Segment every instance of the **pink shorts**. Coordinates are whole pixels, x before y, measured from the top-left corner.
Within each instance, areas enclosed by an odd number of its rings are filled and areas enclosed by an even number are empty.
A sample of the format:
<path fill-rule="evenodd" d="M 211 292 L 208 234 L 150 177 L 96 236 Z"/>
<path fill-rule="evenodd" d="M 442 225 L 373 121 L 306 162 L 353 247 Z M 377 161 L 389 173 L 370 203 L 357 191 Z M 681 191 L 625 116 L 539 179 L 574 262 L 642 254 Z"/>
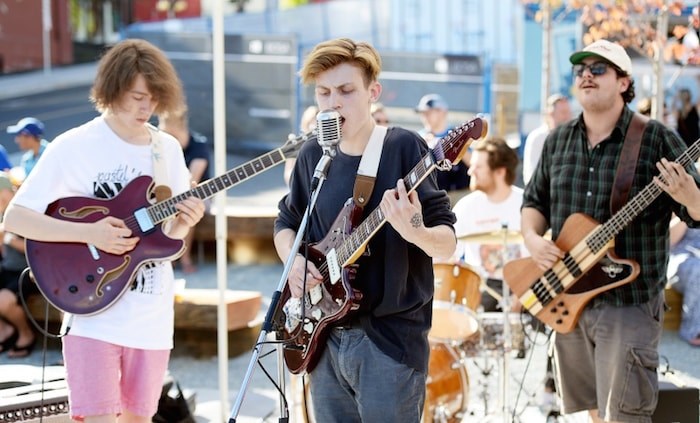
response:
<path fill-rule="evenodd" d="M 69 400 L 71 417 L 76 420 L 83 421 L 85 416 L 110 415 L 120 415 L 125 409 L 138 416 L 152 416 L 156 413 L 171 350 L 147 350 L 128 348 L 89 338 L 69 335 L 63 338 L 63 353 L 69 390 Z"/>

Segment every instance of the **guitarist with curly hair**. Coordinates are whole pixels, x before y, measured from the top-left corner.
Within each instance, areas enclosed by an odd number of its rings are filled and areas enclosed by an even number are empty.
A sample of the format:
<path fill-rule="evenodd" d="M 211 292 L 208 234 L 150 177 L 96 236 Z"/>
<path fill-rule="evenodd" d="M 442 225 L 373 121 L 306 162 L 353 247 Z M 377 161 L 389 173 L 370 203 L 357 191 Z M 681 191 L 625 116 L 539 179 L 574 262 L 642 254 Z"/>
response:
<path fill-rule="evenodd" d="M 141 233 L 134 219 L 119 218 L 120 205 L 130 202 L 136 195 L 119 196 L 129 183 L 154 176 L 158 185 L 168 187 L 175 196 L 190 189 L 190 176 L 178 140 L 147 124 L 152 115 L 176 111 L 183 103 L 181 83 L 172 65 L 162 51 L 146 41 L 133 39 L 117 43 L 101 58 L 90 98 L 101 114 L 89 122 L 67 131 L 53 140 L 15 196 L 5 215 L 5 229 L 33 241 L 64 246 L 56 255 L 58 265 L 53 265 L 41 254 L 30 266 L 36 275 L 35 265 L 49 267 L 48 281 L 37 277 L 37 284 L 52 282 L 73 269 L 81 269 L 110 256 L 123 261 L 124 265 L 113 269 L 100 266 L 79 280 L 71 280 L 54 290 L 66 296 L 87 292 L 100 284 L 104 298 L 113 287 L 109 276 L 134 263 L 143 261 L 143 265 L 125 274 L 126 285 L 123 295 L 109 307 L 97 313 L 73 316 L 70 331 L 63 339 L 63 355 L 66 368 L 71 418 L 89 423 L 125 421 L 147 423 L 156 412 L 173 342 L 173 325 L 174 277 L 171 261 L 158 260 L 139 249 L 154 239 L 181 240 L 203 216 L 204 202 L 193 195 L 171 205 L 176 214 L 164 224 L 162 238 L 155 234 L 162 229 L 157 227 Z M 84 199 L 84 206 L 71 209 L 61 206 L 57 212 L 63 219 L 48 214 L 50 205 L 67 198 Z M 158 162 L 165 160 L 161 179 L 157 177 Z M 145 189 L 139 194 L 146 203 L 150 193 Z M 140 227 L 145 228 L 146 219 L 142 217 Z M 94 221 L 81 219 L 96 216 Z"/>

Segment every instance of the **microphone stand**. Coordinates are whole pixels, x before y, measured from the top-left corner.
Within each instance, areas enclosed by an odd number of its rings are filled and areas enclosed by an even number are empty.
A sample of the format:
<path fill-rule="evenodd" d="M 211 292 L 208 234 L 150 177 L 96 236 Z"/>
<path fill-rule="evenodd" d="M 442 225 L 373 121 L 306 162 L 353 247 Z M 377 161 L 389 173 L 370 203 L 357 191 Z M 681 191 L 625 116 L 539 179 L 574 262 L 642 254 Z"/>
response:
<path fill-rule="evenodd" d="M 297 254 L 290 254 L 285 263 L 284 269 L 276 290 L 272 295 L 271 302 L 262 325 L 261 331 L 253 349 L 252 356 L 235 402 L 231 411 L 228 423 L 235 423 L 244 399 L 245 393 L 249 384 L 268 333 L 272 332 L 274 314 L 280 299 L 283 288 L 287 282 L 287 278 Z M 311 199 L 304 213 L 293 244 L 291 249 L 292 253 L 299 250 L 308 222 L 308 218 L 316 203 L 323 184 L 326 179 L 329 166 L 336 153 L 334 145 L 329 146 L 323 145 L 324 152 L 315 169 L 311 189 Z M 280 397 L 280 423 L 287 423 L 289 418 L 284 395 L 285 390 L 283 360 L 283 348 L 282 343 L 276 344 L 278 359 L 278 382 Z"/>

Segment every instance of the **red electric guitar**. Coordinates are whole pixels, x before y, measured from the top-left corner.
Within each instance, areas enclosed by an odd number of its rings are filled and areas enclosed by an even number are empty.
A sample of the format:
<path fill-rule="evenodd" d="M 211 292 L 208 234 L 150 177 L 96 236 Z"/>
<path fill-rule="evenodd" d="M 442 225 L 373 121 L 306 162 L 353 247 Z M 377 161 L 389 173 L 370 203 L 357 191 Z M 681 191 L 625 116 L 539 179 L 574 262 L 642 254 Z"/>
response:
<path fill-rule="evenodd" d="M 567 333 L 573 330 L 584 307 L 591 299 L 600 293 L 634 281 L 639 273 L 639 266 L 636 262 L 617 258 L 613 253 L 614 239 L 616 235 L 663 192 L 655 183 L 651 182 L 605 223 L 601 224 L 585 214 L 577 213 L 567 218 L 555 243 L 561 250 L 566 252 L 565 257 L 557 262 L 548 270 L 542 271 L 531 258 L 516 259 L 505 264 L 503 271 L 505 281 L 524 307 L 533 315 L 559 333 Z M 700 138 L 688 148 L 676 161 L 685 167 L 696 161 L 700 154 Z"/>
<path fill-rule="evenodd" d="M 323 282 L 305 295 L 303 308 L 300 298 L 292 297 L 287 284 L 282 292 L 278 306 L 274 313 L 274 321 L 278 329 L 278 337 L 285 342 L 284 359 L 291 373 L 297 374 L 305 371 L 310 372 L 316 365 L 331 326 L 349 317 L 358 307 L 363 294 L 351 286 L 356 272 L 355 262 L 364 251 L 368 242 L 386 221 L 380 209 L 376 208 L 360 225 L 362 209 L 356 207 L 350 197 L 322 241 L 308 247 L 310 259 L 323 275 Z M 411 171 L 403 180 L 409 194 L 435 169 L 450 162 L 448 167 L 459 161 L 472 141 L 484 137 L 487 131 L 487 123 L 480 118 L 476 118 L 450 131 Z M 302 246 L 300 253 L 306 251 Z"/>
<path fill-rule="evenodd" d="M 284 161 L 293 152 L 299 149 L 309 137 L 317 137 L 311 133 L 290 138 L 283 146 L 234 168 L 223 175 L 205 181 L 188 191 L 155 204 L 149 202 L 149 194 L 155 185 L 151 176 L 141 176 L 134 179 L 114 197 L 108 200 L 82 197 L 70 197 L 57 200 L 47 207 L 46 214 L 58 219 L 75 222 L 90 223 L 112 216 L 122 219 L 140 240 L 132 251 L 122 255 L 109 254 L 93 246 L 81 243 L 49 242 L 26 240 L 26 254 L 30 269 L 41 293 L 54 307 L 69 313 L 83 315 L 95 314 L 111 306 L 129 287 L 140 267 L 147 262 L 173 260 L 181 255 L 185 248 L 184 241 L 170 238 L 164 234 L 161 226 L 164 221 L 177 213 L 175 204 L 191 196 L 205 199 L 242 182 Z"/>

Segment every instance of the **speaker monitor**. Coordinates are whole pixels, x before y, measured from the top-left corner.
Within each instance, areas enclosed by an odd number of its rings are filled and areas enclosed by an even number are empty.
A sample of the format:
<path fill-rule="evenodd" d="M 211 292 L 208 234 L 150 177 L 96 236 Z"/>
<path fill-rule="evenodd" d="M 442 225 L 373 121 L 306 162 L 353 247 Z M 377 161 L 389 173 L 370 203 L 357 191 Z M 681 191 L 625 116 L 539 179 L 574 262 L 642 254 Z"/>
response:
<path fill-rule="evenodd" d="M 697 388 L 691 387 L 679 387 L 669 382 L 659 381 L 659 398 L 657 407 L 652 417 L 652 423 L 696 423 L 700 422 L 699 410 L 700 392 Z"/>
<path fill-rule="evenodd" d="M 29 384 L 0 390 L 0 423 L 13 422 L 39 422 L 56 423 L 71 422 L 68 411 L 69 409 L 66 384 L 63 380 L 39 384 Z"/>

